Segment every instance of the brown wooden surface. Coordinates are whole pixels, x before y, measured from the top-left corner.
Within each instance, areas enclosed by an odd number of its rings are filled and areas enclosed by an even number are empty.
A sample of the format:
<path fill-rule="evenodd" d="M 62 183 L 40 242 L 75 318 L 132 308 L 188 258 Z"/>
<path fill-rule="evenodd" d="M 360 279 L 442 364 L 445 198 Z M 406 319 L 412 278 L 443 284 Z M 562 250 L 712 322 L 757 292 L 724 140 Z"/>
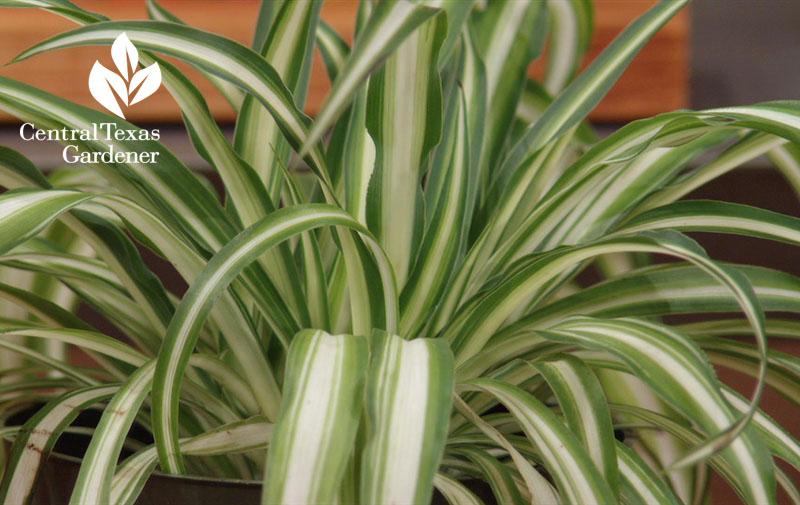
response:
<path fill-rule="evenodd" d="M 669 23 L 651 40 L 605 99 L 592 114 L 593 120 L 610 122 L 628 120 L 688 106 L 688 12 L 684 11 Z M 99 107 L 90 96 L 87 85 L 89 72 L 95 60 L 113 68 L 108 46 L 64 49 L 0 68 L 0 75 L 11 77 L 87 106 Z M 251 41 L 258 8 L 256 1 L 211 1 L 163 0 L 163 4 L 185 21 L 197 27 L 227 36 L 246 44 Z M 4 64 L 26 48 L 55 34 L 75 27 L 73 23 L 55 15 L 32 9 L 0 9 L 0 63 Z M 596 0 L 596 33 L 587 58 L 587 63 L 602 50 L 625 25 L 656 2 L 649 0 Z M 180 120 L 179 110 L 163 87 L 155 95 L 127 110 L 126 115 L 134 122 L 174 122 Z M 146 15 L 144 0 L 77 0 L 78 4 L 87 9 L 105 14 L 114 19 L 145 19 Z M 353 20 L 356 2 L 348 0 L 328 0 L 323 9 L 323 17 L 348 39 L 352 40 Z M 221 122 L 234 120 L 233 110 L 209 82 L 184 65 L 179 64 L 205 95 L 214 114 Z M 318 110 L 329 87 L 319 56 L 315 55 L 314 72 L 306 111 L 311 114 Z M 0 121 L 13 121 L 12 117 L 0 112 Z"/>

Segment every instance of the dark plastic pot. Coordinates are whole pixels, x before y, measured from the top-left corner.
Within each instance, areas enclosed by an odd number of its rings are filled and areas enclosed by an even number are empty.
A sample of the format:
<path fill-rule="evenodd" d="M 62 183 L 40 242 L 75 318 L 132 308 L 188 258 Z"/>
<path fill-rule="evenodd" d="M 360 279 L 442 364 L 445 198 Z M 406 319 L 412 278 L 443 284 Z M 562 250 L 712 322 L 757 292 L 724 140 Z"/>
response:
<path fill-rule="evenodd" d="M 136 502 L 139 505 L 260 505 L 262 485 L 260 481 L 252 481 L 181 476 L 174 476 L 155 472 L 150 477 Z M 32 505 L 62 505 L 68 503 L 79 471 L 81 460 L 71 456 L 53 453 L 44 464 Z M 483 482 L 473 481 L 467 485 L 488 504 L 496 503 L 488 486 Z M 431 505 L 447 505 L 446 499 L 435 490 Z"/>
<path fill-rule="evenodd" d="M 177 476 L 154 472 L 149 478 L 136 501 L 136 505 L 260 505 L 262 486 L 261 481 L 254 481 L 187 476 Z M 88 438 L 82 435 L 64 433 L 43 465 L 33 500 L 33 505 L 63 505 L 69 502 L 80 468 L 82 456 L 88 444 Z M 467 486 L 488 505 L 496 503 L 488 485 L 479 481 L 466 481 Z M 42 406 L 38 405 L 18 411 L 0 422 L 7 425 L 21 425 Z M 86 410 L 73 422 L 73 426 L 94 427 L 101 416 L 99 411 Z M 143 431 L 134 427 L 130 434 L 144 444 L 153 442 Z M 432 505 L 446 505 L 447 501 L 438 491 L 434 491 Z M 131 455 L 127 450 L 123 450 L 123 458 Z M 11 447 L 7 440 L 5 444 L 6 451 Z"/>
<path fill-rule="evenodd" d="M 260 505 L 262 485 L 260 481 L 251 481 L 185 476 L 175 476 L 154 472 L 147 481 L 136 503 L 138 505 Z M 43 464 L 33 500 L 33 505 L 63 505 L 69 502 L 79 471 L 83 455 L 90 439 L 84 435 L 65 433 L 59 439 L 54 450 Z M 6 425 L 21 425 L 43 405 L 34 405 L 16 411 L 0 422 Z M 87 409 L 73 422 L 73 426 L 95 427 L 102 413 L 97 410 Z M 146 431 L 134 425 L 130 435 L 144 444 L 152 443 L 152 439 Z M 130 456 L 130 451 L 124 448 L 122 458 Z M 11 447 L 7 440 L 5 444 L 6 451 Z"/>
<path fill-rule="evenodd" d="M 251 481 L 168 475 L 156 472 L 150 476 L 137 501 L 137 505 L 247 505 L 260 503 L 262 484 L 258 481 Z M 74 457 L 53 453 L 44 464 L 34 499 L 34 505 L 62 505 L 68 503 L 79 471 L 81 460 Z"/>

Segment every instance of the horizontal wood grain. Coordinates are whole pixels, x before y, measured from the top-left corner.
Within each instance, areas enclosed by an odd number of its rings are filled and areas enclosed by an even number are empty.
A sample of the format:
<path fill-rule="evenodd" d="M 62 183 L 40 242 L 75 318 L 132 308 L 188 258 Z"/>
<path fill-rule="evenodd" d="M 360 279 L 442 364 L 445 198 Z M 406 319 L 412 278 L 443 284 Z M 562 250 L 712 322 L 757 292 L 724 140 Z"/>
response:
<path fill-rule="evenodd" d="M 654 37 L 591 116 L 595 121 L 612 122 L 638 118 L 688 106 L 688 12 L 684 11 Z M 82 47 L 61 50 L 0 68 L 0 74 L 22 81 L 86 106 L 96 107 L 87 86 L 89 72 L 96 59 L 107 66 L 112 66 L 108 47 Z M 227 36 L 246 44 L 251 41 L 259 4 L 254 1 L 210 0 L 200 1 L 164 0 L 163 4 L 177 15 L 194 26 Z M 73 23 L 54 15 L 34 9 L 0 9 L 0 64 L 6 63 L 26 48 L 55 34 L 74 27 Z M 590 62 L 619 32 L 623 27 L 655 2 L 648 0 L 597 0 L 596 5 L 596 32 L 586 63 Z M 179 110 L 167 92 L 162 88 L 150 98 L 128 109 L 125 115 L 135 123 L 180 122 Z M 114 19 L 146 19 L 144 0 L 85 0 L 76 2 L 84 8 L 105 14 Z M 322 16 L 348 40 L 352 40 L 354 14 L 356 2 L 349 0 L 330 0 L 325 3 Z M 196 83 L 206 98 L 212 111 L 220 122 L 230 122 L 235 118 L 233 110 L 209 82 L 188 66 L 178 62 L 178 66 Z M 305 111 L 313 115 L 319 108 L 330 86 L 318 55 L 314 56 L 313 76 Z M 542 64 L 534 65 L 531 70 L 532 76 L 541 73 Z M 13 122 L 12 117 L 0 112 L 0 122 Z"/>

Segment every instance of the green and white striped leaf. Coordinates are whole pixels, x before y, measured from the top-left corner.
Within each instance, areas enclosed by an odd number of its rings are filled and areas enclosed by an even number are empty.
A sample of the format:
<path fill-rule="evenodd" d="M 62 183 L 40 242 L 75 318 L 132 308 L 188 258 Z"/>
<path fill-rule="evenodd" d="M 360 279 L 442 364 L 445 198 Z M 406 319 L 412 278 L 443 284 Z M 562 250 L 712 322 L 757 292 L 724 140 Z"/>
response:
<path fill-rule="evenodd" d="M 231 83 L 213 74 L 204 72 L 204 74 L 220 92 L 235 110 L 239 110 L 244 99 L 244 92 Z M 146 0 L 147 12 L 149 17 L 154 20 L 171 22 L 185 24 L 180 19 L 171 13 L 161 5 L 154 0 Z M 262 2 L 266 6 L 272 6 L 276 4 L 276 0 L 269 2 Z"/>
<path fill-rule="evenodd" d="M 150 390 L 156 363 L 153 359 L 136 370 L 120 388 L 108 404 L 100 420 L 84 457 L 70 500 L 70 505 L 102 505 L 110 502 L 111 485 L 117 461 L 125 438 L 138 413 L 140 407 Z"/>
<path fill-rule="evenodd" d="M 4 253 L 26 240 L 35 236 L 43 230 L 63 213 L 89 200 L 92 196 L 79 192 L 55 190 L 20 190 L 0 195 L 0 229 L 4 230 L 0 238 L 0 254 Z"/>
<path fill-rule="evenodd" d="M 513 477 L 511 470 L 494 456 L 483 450 L 469 447 L 465 447 L 454 452 L 465 457 L 477 466 L 484 480 L 489 483 L 497 503 L 513 505 L 524 505 L 525 502 L 521 494 Z"/>
<path fill-rule="evenodd" d="M 310 131 L 300 152 L 302 154 L 309 152 L 333 124 L 351 101 L 359 86 L 380 61 L 390 54 L 425 21 L 436 15 L 439 11 L 427 6 L 423 3 L 414 3 L 403 0 L 393 0 L 376 4 L 367 23 L 360 32 L 346 61 L 338 73 L 332 88 Z"/>
<path fill-rule="evenodd" d="M 275 426 L 270 446 L 262 502 L 273 504 L 316 503 L 335 503 L 347 461 L 352 453 L 363 402 L 363 390 L 368 360 L 368 344 L 365 338 L 346 335 L 333 336 L 320 331 L 307 330 L 294 337 L 287 361 L 287 375 L 281 414 Z"/>
<path fill-rule="evenodd" d="M 548 7 L 550 14 L 550 31 L 548 51 L 548 65 L 543 84 L 548 93 L 555 96 L 572 80 L 592 39 L 593 31 L 593 18 L 594 14 L 591 2 L 584 0 L 571 0 L 569 1 L 548 1 Z"/>
<path fill-rule="evenodd" d="M 367 383 L 366 397 L 367 415 L 364 451 L 361 456 L 360 481 L 360 498 L 363 503 L 383 503 L 412 504 L 429 502 L 433 488 L 433 480 L 441 460 L 447 435 L 447 424 L 450 414 L 454 382 L 454 370 L 452 354 L 446 342 L 440 339 L 420 339 L 409 341 L 384 332 L 376 332 L 372 337 L 373 353 Z"/>
<path fill-rule="evenodd" d="M 800 218 L 789 216 L 750 206 L 725 202 L 711 201 L 681 201 L 653 209 L 638 215 L 620 227 L 620 233 L 627 233 L 645 230 L 672 229 L 683 231 L 697 231 L 736 234 L 779 241 L 800 246 Z"/>
<path fill-rule="evenodd" d="M 441 184 L 430 190 L 438 194 L 435 208 L 430 209 L 432 216 L 423 238 L 414 264 L 401 294 L 401 309 L 400 332 L 405 335 L 415 336 L 430 314 L 452 274 L 467 238 L 470 197 L 470 189 L 475 184 L 470 157 L 468 113 L 464 98 L 459 92 L 452 99 L 450 117 L 446 127 L 445 143 L 439 147 L 453 150 L 446 156 L 434 158 L 434 163 L 441 160 L 442 166 L 430 169 L 443 172 Z"/>
<path fill-rule="evenodd" d="M 563 91 L 547 110 L 540 120 L 535 123 L 516 144 L 503 165 L 513 170 L 527 157 L 583 119 L 603 97 L 652 35 L 687 4 L 688 0 L 680 1 L 663 1 L 653 7 L 623 31 L 579 77 Z"/>
<path fill-rule="evenodd" d="M 440 142 L 441 134 L 442 101 L 440 80 L 437 68 L 438 51 L 445 36 L 445 16 L 438 16 L 425 22 L 406 38 L 386 60 L 382 67 L 370 77 L 366 116 L 368 130 L 375 143 L 375 168 L 369 183 L 369 196 L 367 204 L 367 221 L 371 230 L 378 238 L 391 260 L 400 286 L 405 284 L 419 236 L 421 181 L 426 165 L 426 157 L 431 148 Z M 379 4 L 363 33 L 372 28 L 371 24 L 385 9 Z M 356 43 L 350 58 L 356 58 L 360 39 Z M 324 120 L 324 107 L 316 121 Z M 334 100 L 335 89 L 328 100 Z"/>
<path fill-rule="evenodd" d="M 545 328 L 570 315 L 578 314 L 602 317 L 651 316 L 671 314 L 736 311 L 739 307 L 730 290 L 694 266 L 676 264 L 647 267 L 631 271 L 545 305 L 504 328 L 495 339 L 500 340 L 525 331 Z M 727 267 L 744 275 L 752 286 L 764 311 L 800 311 L 800 280 L 786 273 L 763 268 L 737 265 Z"/>
<path fill-rule="evenodd" d="M 581 261 L 603 254 L 614 252 L 649 252 L 673 255 L 687 260 L 697 265 L 731 290 L 757 331 L 756 334 L 765 357 L 765 338 L 762 331 L 763 317 L 749 286 L 745 280 L 711 262 L 697 244 L 675 232 L 645 233 L 639 235 L 602 241 L 596 243 L 529 257 L 518 264 L 511 274 L 480 296 L 473 299 L 443 331 L 442 336 L 450 340 L 459 365 L 478 352 L 516 309 L 564 271 L 572 268 Z"/>
<path fill-rule="evenodd" d="M 482 418 L 465 403 L 459 396 L 455 394 L 454 401 L 454 406 L 460 413 L 485 435 L 499 446 L 506 450 L 513 461 L 526 485 L 531 498 L 531 503 L 535 505 L 556 504 L 560 503 L 557 494 L 550 484 L 540 473 L 535 470 L 531 464 L 500 431 Z"/>
<path fill-rule="evenodd" d="M 720 392 L 720 387 L 713 370 L 702 351 L 685 336 L 665 326 L 634 319 L 598 319 L 574 317 L 539 333 L 546 338 L 562 342 L 580 345 L 587 348 L 606 351 L 621 359 L 663 399 L 712 436 L 711 441 L 702 443 L 691 451 L 693 456 L 700 452 L 709 455 L 720 450 L 742 486 L 749 503 L 769 503 L 774 495 L 774 477 L 767 453 L 761 441 L 737 419 Z M 742 419 L 749 421 L 753 406 Z M 738 436 L 733 438 L 728 435 L 734 429 Z M 685 462 L 687 456 L 679 458 Z"/>
<path fill-rule="evenodd" d="M 292 94 L 298 107 L 302 107 L 308 85 L 311 57 L 319 14 L 323 2 L 284 2 L 278 11 L 264 44 L 258 51 L 273 68 L 283 83 Z M 241 157 L 253 167 L 274 203 L 279 201 L 282 178 L 278 164 L 287 164 L 290 152 L 289 147 L 280 130 L 279 125 L 256 97 L 248 96 L 244 101 L 238 116 L 234 144 Z"/>
<path fill-rule="evenodd" d="M 670 488 L 647 464 L 637 453 L 621 442 L 616 441 L 616 451 L 621 480 L 621 497 L 624 503 L 648 505 L 682 505 L 681 501 Z"/>
<path fill-rule="evenodd" d="M 611 412 L 620 413 L 632 416 L 651 424 L 677 438 L 688 445 L 692 446 L 702 443 L 702 435 L 694 429 L 663 415 L 644 408 L 618 404 L 610 404 Z M 724 477 L 731 486 L 746 503 L 758 504 L 763 503 L 776 504 L 775 489 L 773 485 L 773 494 L 764 501 L 749 501 L 746 488 L 748 482 L 742 480 L 736 475 L 735 471 L 721 453 L 709 457 L 708 462 L 718 473 Z M 783 472 L 771 462 L 765 469 L 774 470 L 777 475 Z M 751 481 L 753 476 L 748 476 Z"/>
<path fill-rule="evenodd" d="M 796 195 L 800 198 L 800 147 L 796 144 L 786 144 L 774 148 L 766 154 L 775 165 L 776 165 L 787 180 L 791 185 Z"/>
<path fill-rule="evenodd" d="M 83 409 L 112 396 L 120 387 L 112 385 L 101 385 L 72 390 L 58 397 L 39 410 L 20 428 L 6 462 L 6 470 L 0 488 L 0 500 L 4 503 L 29 503 L 39 475 L 39 467 L 49 455 L 59 437 Z"/>
<path fill-rule="evenodd" d="M 553 390 L 570 429 L 582 442 L 586 450 L 615 495 L 619 493 L 619 476 L 616 453 L 614 446 L 614 431 L 603 390 L 597 378 L 589 367 L 576 357 L 565 355 L 558 355 L 544 360 L 529 362 L 531 366 L 538 370 Z"/>
<path fill-rule="evenodd" d="M 460 385 L 458 387 L 484 391 L 496 397 L 512 414 L 530 441 L 540 452 L 546 467 L 566 503 L 578 504 L 589 503 L 612 503 L 616 501 L 611 490 L 577 438 L 545 405 L 520 388 L 493 379 L 477 378 Z"/>
<path fill-rule="evenodd" d="M 268 444 L 272 434 L 273 426 L 263 417 L 257 416 L 227 424 L 193 437 L 181 439 L 181 448 L 186 454 L 197 455 L 208 455 L 229 454 L 263 448 Z M 111 491 L 111 503 L 118 505 L 133 505 L 158 461 L 157 450 L 152 444 L 126 459 L 119 467 L 114 475 Z"/>
<path fill-rule="evenodd" d="M 212 259 L 184 297 L 171 322 L 159 353 L 158 365 L 153 388 L 154 410 L 154 428 L 162 466 L 166 471 L 177 472 L 182 468 L 177 442 L 177 401 L 186 365 L 198 339 L 199 332 L 208 315 L 215 300 L 248 265 L 269 248 L 295 235 L 323 226 L 338 226 L 355 230 L 371 241 L 368 232 L 346 212 L 336 207 L 323 204 L 305 204 L 286 208 L 276 211 L 246 230 L 227 245 Z M 373 308 L 382 311 L 388 328 L 394 328 L 397 318 L 396 295 L 391 267 L 375 242 L 369 242 L 379 274 L 378 291 L 373 297 L 383 303 Z M 278 335 L 288 344 L 293 334 Z M 275 325 L 276 330 L 282 327 Z"/>
<path fill-rule="evenodd" d="M 436 488 L 445 498 L 450 505 L 483 505 L 483 502 L 471 491 L 465 486 L 458 481 L 441 473 L 437 473 L 434 477 L 434 484 Z"/>
<path fill-rule="evenodd" d="M 481 186 L 487 186 L 499 165 L 497 161 L 501 156 L 501 152 L 511 128 L 519 99 L 525 84 L 529 64 L 542 53 L 546 35 L 547 13 L 547 3 L 535 0 L 492 2 L 487 4 L 485 10 L 476 12 L 474 19 L 476 45 L 486 69 L 486 92 L 488 100 L 486 138 L 479 169 Z"/>

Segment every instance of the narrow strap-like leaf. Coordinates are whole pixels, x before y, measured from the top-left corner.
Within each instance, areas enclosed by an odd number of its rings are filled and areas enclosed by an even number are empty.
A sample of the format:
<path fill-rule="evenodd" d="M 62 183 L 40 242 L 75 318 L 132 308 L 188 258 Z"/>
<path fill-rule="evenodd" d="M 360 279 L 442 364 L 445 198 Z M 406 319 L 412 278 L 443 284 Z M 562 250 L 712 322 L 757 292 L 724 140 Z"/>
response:
<path fill-rule="evenodd" d="M 569 355 L 558 355 L 545 360 L 531 361 L 530 365 L 540 372 L 553 390 L 570 429 L 580 438 L 594 463 L 599 469 L 615 495 L 619 494 L 619 476 L 611 418 L 602 388 L 597 378 L 589 367 L 579 359 Z"/>
<path fill-rule="evenodd" d="M 244 98 L 244 92 L 231 83 L 215 75 L 205 72 L 204 74 L 228 101 L 235 110 L 239 110 Z M 161 5 L 154 0 L 147 0 L 147 11 L 150 18 L 155 20 L 179 23 L 183 24 L 183 21 L 168 11 Z M 265 15 L 263 11 L 275 6 L 278 2 L 276 0 L 268 2 L 261 2 L 266 9 L 262 8 L 260 16 Z M 261 29 L 263 25 L 259 24 L 257 30 Z"/>
<path fill-rule="evenodd" d="M 84 457 L 70 500 L 70 505 L 101 505 L 109 503 L 111 486 L 117 459 L 128 431 L 137 415 L 140 407 L 150 390 L 156 361 L 152 360 L 133 373 L 114 396 L 104 411 Z"/>
<path fill-rule="evenodd" d="M 437 54 L 446 34 L 443 16 L 427 20 L 407 36 L 379 70 L 370 77 L 369 94 L 366 115 L 368 129 L 375 142 L 375 169 L 370 181 L 367 217 L 370 229 L 377 237 L 391 259 L 400 287 L 404 285 L 411 267 L 412 255 L 419 237 L 421 179 L 424 172 L 426 155 L 441 139 L 442 96 L 440 79 L 437 68 Z M 374 19 L 378 18 L 386 8 L 379 4 L 365 30 L 369 30 Z M 350 57 L 357 58 L 359 39 Z M 322 109 L 317 121 L 325 120 Z M 404 1 L 399 1 L 396 6 L 404 5 Z M 413 9 L 422 9 L 416 4 Z"/>
<path fill-rule="evenodd" d="M 223 425 L 194 437 L 181 439 L 181 448 L 186 454 L 200 455 L 233 454 L 239 452 L 263 448 L 268 444 L 272 434 L 273 426 L 262 417 L 256 416 Z M 111 493 L 111 503 L 118 505 L 133 505 L 158 461 L 157 452 L 153 444 L 129 457 L 118 467 L 113 479 Z"/>
<path fill-rule="evenodd" d="M 496 397 L 512 414 L 530 441 L 540 452 L 547 468 L 566 502 L 574 504 L 593 503 L 614 503 L 615 499 L 609 487 L 576 437 L 552 411 L 534 397 L 517 387 L 492 379 L 481 378 L 469 381 L 463 385 L 471 389 L 484 391 Z"/>
<path fill-rule="evenodd" d="M 373 355 L 368 378 L 366 396 L 367 414 L 366 445 L 363 450 L 360 469 L 361 497 L 362 503 L 386 503 L 407 504 L 426 503 L 430 500 L 433 488 L 433 480 L 443 454 L 454 385 L 454 370 L 452 354 L 446 342 L 440 339 L 419 339 L 410 341 L 382 332 L 376 332 L 372 338 Z"/>
<path fill-rule="evenodd" d="M 465 447 L 454 451 L 470 460 L 478 467 L 483 478 L 490 485 L 496 501 L 505 505 L 522 505 L 525 503 L 515 482 L 511 470 L 497 459 L 486 451 L 478 448 Z"/>
<path fill-rule="evenodd" d="M 0 238 L 0 254 L 9 250 L 15 246 L 36 235 L 63 213 L 93 197 L 82 192 L 54 190 L 19 190 L 0 195 L 0 229 L 4 230 Z"/>
<path fill-rule="evenodd" d="M 714 372 L 702 351 L 685 336 L 663 325 L 630 319 L 605 320 L 575 317 L 555 325 L 553 329 L 540 333 L 547 338 L 577 344 L 593 349 L 602 349 L 620 358 L 661 397 L 713 436 L 711 443 L 707 442 L 697 448 L 708 447 L 717 450 L 720 442 L 728 446 L 722 454 L 741 483 L 750 503 L 767 503 L 774 498 L 774 477 L 768 454 L 760 440 L 749 431 L 738 430 L 737 438 L 716 435 L 728 431 L 739 423 L 721 394 Z M 760 477 L 753 478 L 753 472 Z"/>
<path fill-rule="evenodd" d="M 488 108 L 485 145 L 480 162 L 480 186 L 485 187 L 500 167 L 498 163 L 515 114 L 520 95 L 524 87 L 530 63 L 539 56 L 544 46 L 547 20 L 547 2 L 535 0 L 511 1 L 488 3 L 485 11 L 475 16 L 475 22 L 477 46 L 486 67 Z"/>
<path fill-rule="evenodd" d="M 243 232 L 212 258 L 208 265 L 183 298 L 169 327 L 160 351 L 154 385 L 154 428 L 162 466 L 166 470 L 173 472 L 180 471 L 181 463 L 177 445 L 177 402 L 185 367 L 197 341 L 199 332 L 215 300 L 239 274 L 256 258 L 271 247 L 295 235 L 322 226 L 338 226 L 357 230 L 370 240 L 368 232 L 346 212 L 336 207 L 323 204 L 308 204 L 279 209 Z M 376 297 L 383 300 L 384 306 L 374 308 L 384 312 L 387 326 L 394 327 L 397 313 L 394 280 L 388 261 L 374 242 L 369 243 L 381 277 L 377 282 L 380 292 Z M 286 333 L 283 337 L 287 342 L 293 336 Z"/>
<path fill-rule="evenodd" d="M 442 473 L 437 473 L 434 477 L 434 484 L 437 490 L 443 495 L 450 505 L 483 505 L 483 502 L 466 486 Z"/>
<path fill-rule="evenodd" d="M 561 93 L 544 115 L 525 135 L 514 147 L 504 165 L 513 169 L 531 154 L 584 118 L 604 96 L 646 42 L 671 18 L 687 4 L 688 0 L 679 1 L 663 1 L 653 7 L 623 31 L 580 76 Z"/>
<path fill-rule="evenodd" d="M 417 257 L 401 295 L 401 333 L 413 336 L 425 322 L 431 310 L 439 300 L 443 289 L 450 278 L 467 237 L 468 221 L 469 190 L 475 182 L 471 173 L 468 114 L 463 96 L 459 92 L 452 98 L 450 117 L 447 126 L 446 146 L 452 151 L 447 155 L 435 158 L 435 162 L 441 162 L 443 166 L 435 168 L 443 173 L 441 184 L 435 190 L 438 194 L 437 206 L 431 210 L 432 217 L 423 237 Z"/>
<path fill-rule="evenodd" d="M 22 504 L 30 501 L 39 473 L 40 466 L 49 455 L 59 437 L 83 409 L 112 396 L 120 387 L 112 385 L 103 385 L 85 388 L 75 389 L 58 397 L 37 411 L 20 429 L 5 463 L 7 470 L 0 485 L 0 500 L 4 503 L 15 503 Z"/>
<path fill-rule="evenodd" d="M 360 33 L 347 60 L 339 72 L 331 90 L 310 131 L 301 152 L 303 154 L 310 151 L 335 121 L 352 99 L 354 94 L 362 82 L 378 63 L 395 49 L 424 22 L 436 14 L 437 10 L 427 7 L 421 3 L 412 3 L 405 0 L 394 0 L 379 3 L 375 8 L 367 24 Z"/>
<path fill-rule="evenodd" d="M 627 445 L 615 440 L 617 460 L 620 472 L 622 499 L 631 504 L 654 505 L 681 505 L 681 501 L 664 481 L 632 450 Z"/>
<path fill-rule="evenodd" d="M 585 0 L 570 0 L 568 1 L 548 1 L 548 7 L 551 15 L 550 24 L 549 50 L 547 71 L 544 80 L 543 85 L 551 95 L 555 96 L 570 82 L 581 63 L 582 58 L 589 47 L 593 33 L 593 7 L 592 2 Z"/>
<path fill-rule="evenodd" d="M 363 390 L 368 360 L 368 344 L 366 338 L 346 335 L 333 336 L 320 331 L 306 330 L 295 337 L 289 352 L 283 404 L 270 444 L 262 503 L 273 504 L 316 503 L 322 504 L 335 503 L 346 462 L 352 453 L 363 400 Z"/>
<path fill-rule="evenodd" d="M 282 81 L 293 95 L 295 103 L 301 107 L 305 100 L 308 78 L 308 70 L 316 27 L 322 2 L 285 2 L 277 12 L 268 36 L 265 40 L 262 48 L 257 49 L 272 66 Z M 288 162 L 289 147 L 281 132 L 278 124 L 263 105 L 255 97 L 247 96 L 244 101 L 237 119 L 234 143 L 237 151 L 255 170 L 273 201 L 278 203 L 282 179 L 278 164 Z"/>

